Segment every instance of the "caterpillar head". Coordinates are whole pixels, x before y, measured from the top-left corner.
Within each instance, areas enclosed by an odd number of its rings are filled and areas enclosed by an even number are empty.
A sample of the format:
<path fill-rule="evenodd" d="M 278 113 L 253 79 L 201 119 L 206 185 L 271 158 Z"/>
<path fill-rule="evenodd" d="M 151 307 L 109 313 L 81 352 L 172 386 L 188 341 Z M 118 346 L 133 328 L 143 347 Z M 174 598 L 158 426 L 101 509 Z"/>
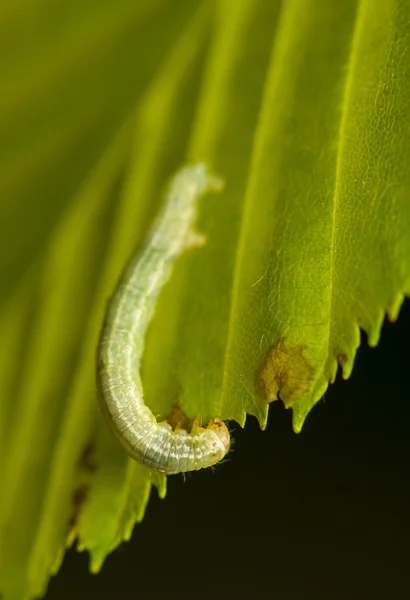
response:
<path fill-rule="evenodd" d="M 230 448 L 231 440 L 229 431 L 224 421 L 219 418 L 211 419 L 206 428 L 214 431 L 219 438 L 222 442 L 225 448 L 226 452 L 228 452 Z"/>

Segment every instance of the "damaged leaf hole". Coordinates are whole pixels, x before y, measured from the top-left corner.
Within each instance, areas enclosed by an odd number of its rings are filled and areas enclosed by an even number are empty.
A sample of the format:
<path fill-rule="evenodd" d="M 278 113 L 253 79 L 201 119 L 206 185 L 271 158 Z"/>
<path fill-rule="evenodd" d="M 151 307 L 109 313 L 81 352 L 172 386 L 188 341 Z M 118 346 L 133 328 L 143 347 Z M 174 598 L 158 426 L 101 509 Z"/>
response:
<path fill-rule="evenodd" d="M 283 337 L 281 337 L 276 344 L 272 345 L 267 351 L 263 361 L 256 374 L 255 381 L 256 391 L 259 396 L 263 397 L 265 402 L 269 403 L 281 399 L 286 408 L 290 408 L 293 403 L 309 393 L 314 382 L 314 369 L 303 354 L 307 346 L 303 344 L 299 344 L 293 347 L 287 346 Z"/>

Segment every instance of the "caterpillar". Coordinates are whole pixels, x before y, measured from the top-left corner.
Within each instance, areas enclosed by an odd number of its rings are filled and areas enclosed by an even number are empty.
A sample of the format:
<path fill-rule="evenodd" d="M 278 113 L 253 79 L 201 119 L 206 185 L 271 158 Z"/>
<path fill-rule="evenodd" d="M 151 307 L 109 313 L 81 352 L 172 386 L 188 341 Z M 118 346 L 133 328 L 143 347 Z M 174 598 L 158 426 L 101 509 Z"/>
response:
<path fill-rule="evenodd" d="M 203 245 L 206 239 L 194 230 L 197 201 L 207 190 L 220 190 L 223 184 L 219 179 L 211 177 L 205 164 L 200 163 L 182 168 L 171 181 L 165 201 L 148 234 L 126 270 L 108 306 L 99 342 L 97 354 L 97 383 L 101 408 L 117 438 L 131 458 L 155 471 L 172 474 L 197 470 L 214 465 L 226 455 L 230 447 L 230 435 L 226 424 L 218 417 L 210 420 L 206 428 L 200 427 L 195 422 L 190 433 L 181 428 L 174 429 L 167 421 L 158 422 L 144 402 L 141 378 L 139 373 L 146 332 L 155 309 L 156 299 L 162 288 L 169 279 L 176 259 L 188 248 Z"/>

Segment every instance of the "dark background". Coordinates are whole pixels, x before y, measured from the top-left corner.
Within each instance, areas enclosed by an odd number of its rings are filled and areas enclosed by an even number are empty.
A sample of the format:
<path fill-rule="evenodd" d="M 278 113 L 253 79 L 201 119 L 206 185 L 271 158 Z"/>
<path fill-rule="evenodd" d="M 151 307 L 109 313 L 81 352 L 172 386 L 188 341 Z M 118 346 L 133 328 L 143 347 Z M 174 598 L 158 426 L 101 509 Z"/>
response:
<path fill-rule="evenodd" d="M 291 428 L 291 414 L 278 402 L 271 406 L 267 432 L 260 432 L 256 420 L 250 417 L 243 431 L 237 425 L 234 432 L 235 444 L 228 461 L 213 472 L 209 470 L 168 479 L 168 493 L 164 502 L 153 493 L 143 523 L 135 527 L 132 541 L 119 547 L 107 560 L 98 576 L 88 574 L 88 554 L 69 550 L 59 574 L 51 580 L 46 600 L 136 598 L 151 599 L 270 598 L 281 600 L 410 599 L 409 563 L 410 437 L 410 301 L 406 301 L 396 324 L 385 323 L 379 347 L 371 350 L 363 337 L 351 379 L 345 383 L 339 377 L 310 415 L 301 434 L 295 435 Z"/>

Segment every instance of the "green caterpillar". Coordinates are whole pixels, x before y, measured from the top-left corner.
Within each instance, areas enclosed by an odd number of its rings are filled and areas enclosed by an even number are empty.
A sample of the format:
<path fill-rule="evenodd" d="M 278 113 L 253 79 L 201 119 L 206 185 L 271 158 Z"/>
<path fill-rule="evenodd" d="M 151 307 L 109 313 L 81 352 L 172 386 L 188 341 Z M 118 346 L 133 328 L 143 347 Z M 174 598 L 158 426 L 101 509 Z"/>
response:
<path fill-rule="evenodd" d="M 156 299 L 162 288 L 170 277 L 175 259 L 189 247 L 203 245 L 205 238 L 193 230 L 198 198 L 208 190 L 217 190 L 222 188 L 222 182 L 209 176 L 205 163 L 184 167 L 172 180 L 164 205 L 142 245 L 132 260 L 117 288 L 108 308 L 99 343 L 97 359 L 97 377 L 100 403 L 111 427 L 121 444 L 133 459 L 156 471 L 172 474 L 206 468 L 220 461 L 230 449 L 230 436 L 227 426 L 220 418 L 212 419 L 206 428 L 194 426 L 190 433 L 182 429 L 173 430 L 168 422 L 158 422 L 144 402 L 142 385 L 139 372 L 146 331 L 155 309 Z"/>

